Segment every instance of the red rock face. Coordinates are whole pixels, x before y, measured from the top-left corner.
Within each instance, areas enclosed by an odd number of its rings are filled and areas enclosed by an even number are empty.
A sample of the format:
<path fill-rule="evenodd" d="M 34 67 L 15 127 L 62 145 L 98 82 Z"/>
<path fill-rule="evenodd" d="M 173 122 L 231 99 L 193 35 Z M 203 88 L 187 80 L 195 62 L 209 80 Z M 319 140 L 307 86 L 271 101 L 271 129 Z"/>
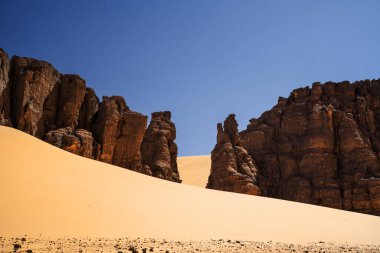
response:
<path fill-rule="evenodd" d="M 142 142 L 141 149 L 143 168 L 142 167 L 144 173 L 152 175 L 156 177 L 176 182 L 181 182 L 177 166 L 177 159 L 178 147 L 174 141 L 176 137 L 176 129 L 174 124 L 171 120 L 171 113 L 167 111 L 163 112 L 156 112 L 152 113 L 151 121 L 147 129 Z"/>
<path fill-rule="evenodd" d="M 70 127 L 65 128 L 61 128 L 56 130 L 49 131 L 44 137 L 44 141 L 45 141 L 55 146 L 63 149 L 72 153 L 83 156 L 89 158 L 94 158 L 93 148 L 94 142 L 91 132 L 85 131 L 87 130 L 81 129 L 74 130 Z"/>
<path fill-rule="evenodd" d="M 140 148 L 146 130 L 147 116 L 131 111 L 126 104 L 123 97 L 118 96 L 106 97 L 100 102 L 93 89 L 86 87 L 86 82 L 79 75 L 62 75 L 49 63 L 29 58 L 14 57 L 9 62 L 8 55 L 0 48 L 0 125 L 12 126 L 75 154 L 105 162 L 143 173 L 159 175 L 153 167 L 159 164 L 165 164 L 161 167 L 167 169 L 166 173 L 162 178 L 178 182 L 180 181 L 176 163 L 177 147 L 174 142 L 175 136 L 175 128 L 169 117 L 168 122 L 166 118 L 170 113 L 166 112 L 164 118 L 155 116 L 155 120 L 162 129 L 163 147 L 159 147 L 161 142 L 151 137 L 146 138 L 154 141 L 155 149 L 168 150 L 169 158 L 169 167 L 167 168 L 165 159 L 153 163 L 152 172 L 149 163 L 142 167 Z"/>
<path fill-rule="evenodd" d="M 100 156 L 100 160 L 104 162 L 111 163 L 113 162 L 113 156 L 115 149 L 117 139 L 119 135 L 122 115 L 129 110 L 123 98 L 118 96 L 114 96 L 112 97 L 103 97 L 102 103 L 100 104 L 98 117 L 94 126 L 93 129 L 95 139 L 102 145 L 102 148 Z"/>
<path fill-rule="evenodd" d="M 11 67 L 12 101 L 12 113 L 14 126 L 18 129 L 40 138 L 45 134 L 45 127 L 44 106 L 48 97 L 59 83 L 61 75 L 58 71 L 54 69 L 52 65 L 46 62 L 28 58 L 22 58 L 16 56 L 12 58 Z"/>
<path fill-rule="evenodd" d="M 278 198 L 371 214 L 380 215 L 380 163 L 379 159 L 380 151 L 380 80 L 354 82 L 352 85 L 348 82 L 336 83 L 329 82 L 324 84 L 314 83 L 311 89 L 307 87 L 294 90 L 288 98 L 280 98 L 277 105 L 270 110 L 265 112 L 257 119 L 251 119 L 247 129 L 240 133 L 241 141 L 245 148 L 258 164 L 258 182 L 263 195 Z"/>
<path fill-rule="evenodd" d="M 84 100 L 81 107 L 79 117 L 79 123 L 78 127 L 84 129 L 89 130 L 89 132 L 92 128 L 96 119 L 99 108 L 99 100 L 95 93 L 95 91 L 91 88 L 86 88 L 85 97 L 84 95 Z"/>
<path fill-rule="evenodd" d="M 59 91 L 58 109 L 57 116 L 57 127 L 68 127 L 75 128 L 78 126 L 78 122 L 80 110 L 85 98 L 86 90 L 86 84 L 84 80 L 77 75 L 63 75 L 60 82 Z"/>
<path fill-rule="evenodd" d="M 122 97 L 116 96 L 112 97 L 103 97 L 103 100 L 100 106 L 98 118 L 94 126 L 93 130 L 95 138 L 101 145 L 102 147 L 99 160 L 117 165 L 122 167 L 126 167 L 136 171 L 141 171 L 141 162 L 140 147 L 145 131 L 148 117 L 139 113 L 130 111 Z"/>
<path fill-rule="evenodd" d="M 260 191 L 256 181 L 256 167 L 252 158 L 242 146 L 238 130 L 238 125 L 235 119 L 235 115 L 231 114 L 226 119 L 224 122 L 224 127 L 220 122 L 217 126 L 218 133 L 217 136 L 217 142 L 211 154 L 211 171 L 206 188 L 255 195 L 260 195 Z"/>
<path fill-rule="evenodd" d="M 122 115 L 121 122 L 121 127 L 120 134 L 117 139 L 114 153 L 113 164 L 140 172 L 143 172 L 142 168 L 140 148 L 145 132 L 147 124 L 147 116 L 141 114 L 136 112 L 128 111 Z"/>
<path fill-rule="evenodd" d="M 0 50 L 0 123 L 1 125 L 12 126 L 11 113 L 11 94 L 9 78 L 10 72 L 10 64 L 8 56 L 6 52 L 1 49 Z"/>

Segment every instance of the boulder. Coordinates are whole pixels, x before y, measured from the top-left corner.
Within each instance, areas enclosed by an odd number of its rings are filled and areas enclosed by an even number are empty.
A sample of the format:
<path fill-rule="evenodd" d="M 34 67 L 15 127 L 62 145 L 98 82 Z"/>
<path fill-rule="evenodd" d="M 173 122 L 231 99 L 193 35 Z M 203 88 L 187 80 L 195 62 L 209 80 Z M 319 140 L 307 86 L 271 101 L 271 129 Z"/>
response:
<path fill-rule="evenodd" d="M 55 130 L 50 131 L 44 136 L 43 140 L 55 146 L 63 149 L 72 153 L 83 156 L 89 158 L 94 158 L 94 154 L 93 150 L 94 142 L 91 132 L 83 129 L 78 129 L 74 130 L 70 127 L 65 127 L 67 128 L 62 128 Z"/>

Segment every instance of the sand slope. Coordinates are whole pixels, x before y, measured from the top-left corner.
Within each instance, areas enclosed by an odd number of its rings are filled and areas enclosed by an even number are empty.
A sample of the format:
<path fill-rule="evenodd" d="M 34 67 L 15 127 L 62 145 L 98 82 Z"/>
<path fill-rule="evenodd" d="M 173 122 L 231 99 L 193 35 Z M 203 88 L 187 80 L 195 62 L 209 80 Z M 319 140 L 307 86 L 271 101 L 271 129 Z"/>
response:
<path fill-rule="evenodd" d="M 210 190 L 168 182 L 113 166 L 77 156 L 61 150 L 19 131 L 10 128 L 0 127 L 0 235 L 7 236 L 28 234 L 29 236 L 41 234 L 51 236 L 153 237 L 157 238 L 202 240 L 207 239 L 233 239 L 263 241 L 277 241 L 297 243 L 311 241 L 328 241 L 356 243 L 369 243 L 380 244 L 380 217 L 371 216 L 292 202 Z"/>
<path fill-rule="evenodd" d="M 207 184 L 209 173 L 210 175 L 211 162 L 211 158 L 209 154 L 204 156 L 193 156 L 179 157 L 177 161 L 181 179 L 183 184 L 186 184 L 205 188 Z"/>

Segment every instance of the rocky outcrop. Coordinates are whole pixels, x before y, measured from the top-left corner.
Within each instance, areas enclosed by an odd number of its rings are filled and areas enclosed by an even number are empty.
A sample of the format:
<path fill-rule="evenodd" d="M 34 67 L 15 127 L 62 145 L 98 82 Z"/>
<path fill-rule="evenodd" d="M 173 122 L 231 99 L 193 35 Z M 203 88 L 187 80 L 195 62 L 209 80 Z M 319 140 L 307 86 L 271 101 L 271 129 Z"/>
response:
<path fill-rule="evenodd" d="M 78 128 L 86 129 L 87 130 L 91 130 L 97 117 L 97 115 L 99 108 L 99 100 L 95 93 L 95 91 L 91 88 L 86 88 L 86 90 L 83 103 L 82 104 L 79 115 L 79 119 Z"/>
<path fill-rule="evenodd" d="M 176 137 L 176 130 L 175 125 L 171 120 L 171 114 L 168 110 L 163 112 L 154 112 L 151 117 L 151 121 L 145 133 L 141 147 L 142 162 L 144 167 L 143 168 L 144 173 L 151 174 L 152 176 L 176 182 L 181 182 L 177 166 L 177 159 L 178 147 L 174 141 Z"/>
<path fill-rule="evenodd" d="M 58 147 L 78 155 L 112 164 L 147 174 L 153 174 L 159 177 L 180 183 L 176 162 L 177 147 L 174 142 L 175 136 L 175 126 L 170 120 L 170 113 L 166 112 L 160 116 L 156 113 L 153 121 L 159 128 L 150 131 L 161 131 L 162 136 L 148 134 L 146 140 L 153 142 L 152 152 L 168 152 L 169 163 L 162 157 L 155 156 L 143 166 L 140 149 L 147 125 L 147 116 L 131 111 L 125 102 L 124 98 L 119 96 L 106 97 L 100 102 L 93 89 L 86 87 L 86 82 L 78 75 L 60 74 L 50 63 L 29 58 L 15 56 L 9 61 L 8 55 L 0 48 L 0 125 L 12 126 L 39 138 Z M 159 168 L 166 171 L 164 176 L 158 172 Z"/>
<path fill-rule="evenodd" d="M 58 109 L 57 116 L 57 127 L 67 127 L 76 128 L 78 125 L 79 115 L 82 104 L 83 104 L 86 92 L 86 84 L 84 80 L 80 76 L 76 75 L 63 75 L 60 82 L 59 89 Z"/>
<path fill-rule="evenodd" d="M 113 159 L 113 155 L 115 150 L 116 142 L 118 136 L 120 132 L 121 120 L 122 114 L 129 110 L 123 98 L 118 96 L 112 97 L 104 97 L 99 107 L 98 117 L 96 122 L 93 127 L 94 135 L 95 139 L 102 145 L 102 149 L 100 155 L 100 160 L 108 163 L 112 163 Z"/>
<path fill-rule="evenodd" d="M 119 96 L 114 96 L 112 97 L 104 97 L 99 109 L 98 118 L 94 126 L 93 130 L 95 138 L 101 145 L 101 150 L 99 160 L 102 161 L 120 166 L 129 168 L 136 171 L 141 171 L 141 162 L 140 147 L 145 131 L 148 117 L 139 113 L 130 111 L 123 98 Z"/>
<path fill-rule="evenodd" d="M 251 119 L 247 129 L 240 133 L 242 145 L 254 159 L 258 166 L 258 183 L 263 196 L 267 196 L 359 212 L 380 215 L 380 80 L 366 80 L 353 83 L 345 82 L 337 83 L 329 82 L 324 84 L 314 83 L 312 88 L 307 87 L 294 90 L 287 99 L 280 97 L 276 106 L 265 112 L 257 119 Z"/>
<path fill-rule="evenodd" d="M 207 188 L 226 191 L 256 195 L 260 195 L 260 188 L 257 186 L 256 177 L 257 170 L 253 160 L 246 150 L 241 146 L 241 142 L 238 130 L 238 125 L 235 119 L 235 115 L 231 113 L 224 122 L 224 127 L 220 122 L 217 126 L 217 142 L 211 154 L 211 172 L 208 181 Z"/>
<path fill-rule="evenodd" d="M 48 98 L 50 94 L 54 94 L 54 92 L 58 87 L 61 76 L 59 72 L 54 69 L 52 65 L 46 62 L 33 59 L 14 56 L 11 62 L 11 93 L 13 124 L 16 128 L 39 138 L 43 136 L 48 123 L 49 123 L 55 120 L 50 118 L 54 116 L 53 113 L 43 113 L 46 111 L 53 110 L 56 108 L 45 108 L 51 105 Z"/>
<path fill-rule="evenodd" d="M 9 75 L 10 77 L 10 64 L 8 56 L 6 52 L 1 49 L 0 50 L 0 125 L 12 126 L 11 113 L 11 99 L 10 80 Z"/>
<path fill-rule="evenodd" d="M 72 153 L 85 157 L 94 159 L 93 149 L 94 145 L 94 140 L 90 131 L 82 129 L 73 130 L 73 128 L 69 127 L 65 127 L 67 128 L 62 128 L 55 130 L 50 131 L 45 135 L 43 140 L 55 146 L 63 149 Z"/>

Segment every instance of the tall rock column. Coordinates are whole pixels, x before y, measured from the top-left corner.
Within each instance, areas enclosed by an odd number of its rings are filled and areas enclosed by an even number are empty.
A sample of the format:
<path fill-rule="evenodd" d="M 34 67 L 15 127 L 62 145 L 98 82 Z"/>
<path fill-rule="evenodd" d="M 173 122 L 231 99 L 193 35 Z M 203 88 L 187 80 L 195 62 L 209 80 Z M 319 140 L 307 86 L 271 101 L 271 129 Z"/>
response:
<path fill-rule="evenodd" d="M 140 148 L 145 132 L 147 124 L 147 116 L 141 114 L 137 112 L 129 111 L 123 114 L 121 119 L 120 134 L 117 138 L 116 143 L 113 160 L 113 164 L 119 166 L 143 173 L 142 169 Z"/>
<path fill-rule="evenodd" d="M 12 58 L 11 66 L 12 64 L 12 99 L 12 113 L 14 126 L 18 129 L 40 138 L 45 134 L 44 113 L 44 105 L 49 95 L 58 84 L 60 80 L 60 73 L 54 69 L 52 65 L 46 62 L 28 58 L 24 58 L 16 56 Z"/>
<path fill-rule="evenodd" d="M 57 127 L 67 127 L 76 128 L 78 125 L 79 117 L 79 113 L 86 94 L 86 84 L 84 80 L 78 75 L 66 75 L 68 74 L 62 76 L 59 89 L 59 95 L 57 117 Z"/>
<path fill-rule="evenodd" d="M 93 130 L 94 137 L 101 147 L 99 159 L 101 161 L 113 164 L 140 172 L 142 171 L 140 148 L 141 143 L 144 135 L 147 122 L 147 116 L 131 111 L 126 104 L 124 98 L 119 96 L 113 96 L 111 97 L 103 97 L 102 103 L 100 104 L 98 118 L 94 125 Z"/>
<path fill-rule="evenodd" d="M 93 130 L 94 137 L 96 141 L 100 143 L 102 147 L 99 160 L 105 162 L 112 164 L 117 138 L 120 132 L 122 114 L 127 111 L 130 111 L 126 104 L 124 98 L 117 96 L 108 97 L 104 96 L 99 108 L 99 112 L 97 120 L 94 125 Z"/>
<path fill-rule="evenodd" d="M 256 182 L 256 174 L 257 170 L 254 161 L 244 148 L 241 146 L 241 142 L 238 131 L 238 125 L 235 119 L 235 114 L 230 114 L 224 122 L 224 126 L 219 122 L 217 126 L 217 142 L 211 154 L 211 171 L 206 188 L 255 195 L 260 195 L 260 190 Z"/>
<path fill-rule="evenodd" d="M 171 114 L 168 110 L 163 112 L 156 112 L 152 113 L 151 121 L 145 133 L 141 147 L 142 160 L 144 173 L 152 175 L 156 177 L 176 182 L 181 182 L 177 165 L 177 159 L 178 147 L 174 141 L 176 137 L 176 130 L 175 125 L 171 120 Z"/>
<path fill-rule="evenodd" d="M 0 50 L 0 125 L 12 126 L 11 113 L 11 96 L 10 77 L 9 79 L 10 73 L 10 64 L 8 56 L 6 52 L 1 49 Z"/>

